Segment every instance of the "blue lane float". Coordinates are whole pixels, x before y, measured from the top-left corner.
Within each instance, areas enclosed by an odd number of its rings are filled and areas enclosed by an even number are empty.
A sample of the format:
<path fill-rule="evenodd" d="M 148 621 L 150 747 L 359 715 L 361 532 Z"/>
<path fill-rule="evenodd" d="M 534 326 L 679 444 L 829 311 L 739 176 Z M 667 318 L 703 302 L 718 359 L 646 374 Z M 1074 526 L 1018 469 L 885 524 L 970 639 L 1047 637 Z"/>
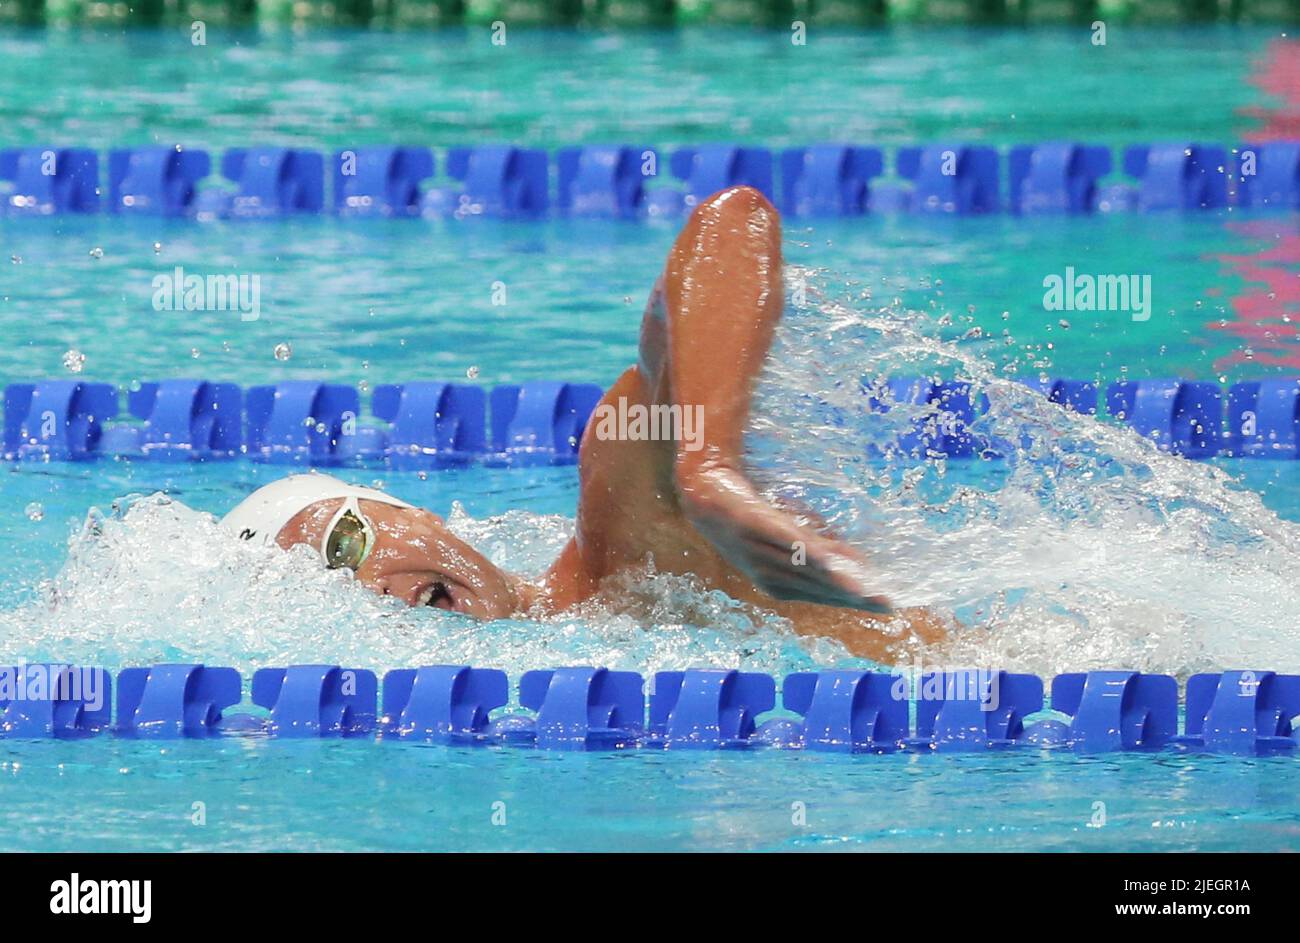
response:
<path fill-rule="evenodd" d="M 355 387 L 306 381 L 288 381 L 274 386 L 255 386 L 246 391 L 247 420 L 245 438 L 246 453 L 253 459 L 275 464 L 303 464 L 334 465 L 342 460 L 340 441 L 345 437 L 345 425 L 354 424 L 360 411 L 360 399 Z"/>
<path fill-rule="evenodd" d="M 1269 671 L 1230 671 L 1218 675 L 1200 674 L 1190 677 L 1187 684 L 1185 742 L 1210 751 L 1244 754 L 1268 753 L 1294 749 L 1297 737 L 1291 724 L 1300 713 L 1300 677 L 1279 675 Z"/>
<path fill-rule="evenodd" d="M 104 668 L 62 664 L 27 664 L 0 667 L 0 737 L 29 739 L 72 738 L 94 735 L 108 729 L 111 723 L 112 678 Z"/>
<path fill-rule="evenodd" d="M 858 216 L 870 210 L 871 180 L 881 175 L 884 167 L 880 149 L 855 147 L 844 145 L 821 145 L 785 150 L 781 160 L 783 190 L 781 208 L 786 215 L 811 217 Z"/>
<path fill-rule="evenodd" d="M 776 702 L 775 680 L 766 674 L 725 670 L 697 669 L 683 672 L 660 672 L 655 675 L 649 710 L 648 742 L 669 747 L 709 749 L 737 748 L 749 746 L 757 730 L 756 716 L 771 712 Z"/>
<path fill-rule="evenodd" d="M 748 186 L 758 190 L 770 199 L 775 199 L 773 180 L 773 155 L 766 149 L 725 144 L 712 144 L 683 148 L 672 153 L 669 163 L 671 175 L 685 184 L 684 188 L 661 186 L 647 192 L 647 212 L 653 216 L 676 216 L 688 211 L 714 193 L 735 186 Z"/>
<path fill-rule="evenodd" d="M 98 212 L 103 191 L 108 212 L 215 219 L 261 219 L 331 211 L 343 217 L 388 216 L 543 218 L 553 207 L 562 216 L 618 218 L 677 217 L 714 192 L 735 185 L 755 186 L 792 216 L 856 216 L 865 213 L 973 214 L 1005 210 L 1015 214 L 1286 209 L 1300 208 L 1300 141 L 1245 143 L 1232 148 L 1196 143 L 1142 143 L 1127 147 L 1118 163 L 1108 147 L 1066 141 L 1014 146 L 1004 155 L 992 147 L 953 143 L 899 148 L 891 164 L 881 149 L 852 142 L 813 143 L 776 154 L 765 148 L 723 142 L 669 150 L 619 143 L 547 151 L 503 145 L 448 149 L 441 161 L 444 177 L 435 176 L 439 162 L 430 148 L 377 146 L 341 150 L 330 156 L 328 202 L 324 155 L 311 150 L 269 147 L 236 148 L 222 153 L 217 176 L 208 152 L 175 146 L 112 150 L 107 156 L 107 181 L 101 183 L 99 154 L 86 148 L 23 148 L 0 150 L 0 213 L 37 216 Z M 1115 180 L 1115 164 L 1126 178 Z"/>
<path fill-rule="evenodd" d="M 1047 213 L 1091 213 L 1097 208 L 1098 181 L 1112 171 L 1112 159 L 1109 149 L 1102 146 L 1087 146 L 1065 142 L 1013 147 L 1008 156 L 1009 182 L 1009 209 L 1014 213 L 1025 215 Z"/>
<path fill-rule="evenodd" d="M 153 146 L 110 151 L 108 165 L 109 192 L 108 211 L 115 214 L 179 217 L 190 215 L 193 211 L 199 181 L 209 176 L 211 169 L 210 155 L 203 151 L 189 151 L 176 147 Z"/>
<path fill-rule="evenodd" d="M 173 737 L 200 737 L 215 734 L 223 718 L 223 711 L 240 703 L 242 696 L 242 678 L 236 669 L 190 664 L 166 664 L 149 667 L 123 669 L 118 675 L 116 715 L 118 733 L 125 735 Z"/>
<path fill-rule="evenodd" d="M 940 454 L 954 458 L 968 458 L 978 453 L 988 452 L 995 444 L 971 433 L 970 426 L 989 409 L 988 398 L 982 394 L 975 395 L 968 383 L 940 381 L 925 377 L 894 377 L 881 381 L 864 382 L 864 391 L 868 397 L 869 409 L 885 414 L 900 406 L 918 407 L 908 430 L 900 434 L 890 446 L 918 459 Z M 883 452 L 881 447 L 872 445 L 872 454 Z"/>
<path fill-rule="evenodd" d="M 201 190 L 195 205 L 197 216 L 206 219 L 260 219 L 321 212 L 324 206 L 324 160 L 321 154 L 307 150 L 271 147 L 229 149 L 221 156 L 221 175 L 230 186 Z"/>
<path fill-rule="evenodd" d="M 923 674 L 919 681 L 922 696 L 916 701 L 916 735 L 908 743 L 930 749 L 950 751 L 964 751 L 1015 746 L 1026 736 L 1025 718 L 1044 709 L 1044 683 L 1037 676 L 1004 672 L 959 671 Z"/>
<path fill-rule="evenodd" d="M 1205 458 L 1213 456 L 1220 450 L 1223 418 L 1223 392 L 1217 383 L 1168 380 L 1125 381 L 1111 384 L 1107 390 L 1107 402 L 1110 415 L 1126 423 L 1142 436 L 1149 439 L 1162 449 L 1190 458 Z"/>
<path fill-rule="evenodd" d="M 1112 185 L 1105 198 L 1110 210 L 1135 209 L 1144 211 L 1220 209 L 1228 205 L 1227 151 L 1221 147 L 1184 143 L 1163 143 L 1131 146 L 1124 151 L 1123 167 L 1126 174 L 1137 181 L 1136 185 Z"/>
<path fill-rule="evenodd" d="M 444 467 L 463 464 L 484 453 L 486 449 L 486 395 L 481 388 L 470 385 L 417 382 L 408 384 L 376 386 L 372 397 L 371 410 L 376 417 L 389 423 L 388 433 L 382 433 L 382 450 L 377 457 L 387 456 L 395 467 Z M 346 445 L 353 437 L 344 437 L 342 441 Z"/>
<path fill-rule="evenodd" d="M 545 215 L 549 207 L 548 184 L 548 157 L 545 151 L 500 145 L 489 145 L 473 148 L 454 148 L 448 151 L 445 162 L 447 176 L 459 182 L 459 186 L 432 188 L 424 194 L 422 207 L 425 215 L 462 217 L 479 215 L 509 218 L 535 218 Z"/>
<path fill-rule="evenodd" d="M 1072 380 L 1057 378 L 1044 380 L 1035 378 L 1025 381 L 1026 385 L 1045 396 L 1049 401 L 1085 415 L 1096 415 L 1098 407 L 1098 392 L 1097 385 L 1091 381 Z"/>
<path fill-rule="evenodd" d="M 1226 455 L 1247 457 L 1295 459 L 1300 456 L 1300 380 L 1286 379 L 1242 382 L 1230 386 L 1227 395 L 1227 422 L 1224 442 Z"/>
<path fill-rule="evenodd" d="M 519 712 L 501 713 L 511 701 L 506 672 L 463 665 L 434 665 L 390 670 L 383 676 L 383 714 L 377 714 L 379 684 L 373 671 L 323 664 L 260 669 L 253 674 L 249 701 L 260 713 L 246 709 L 242 676 L 234 669 L 190 663 L 121 668 L 115 682 L 105 669 L 66 664 L 0 667 L 0 738 L 73 739 L 111 732 L 120 737 L 189 738 L 254 735 L 275 738 L 367 737 L 471 746 L 499 746 L 558 750 L 716 750 L 775 749 L 849 753 L 938 753 L 1064 749 L 1086 754 L 1169 750 L 1246 755 L 1292 753 L 1300 746 L 1300 677 L 1260 669 L 1193 675 L 1187 682 L 1181 729 L 1178 680 L 1170 676 L 1119 670 L 1059 674 L 1048 685 L 1037 675 L 972 668 L 911 676 L 898 671 L 833 670 L 789 673 L 782 681 L 761 673 L 705 668 L 657 673 L 652 679 L 647 714 L 646 679 L 640 674 L 583 665 L 525 672 L 518 680 Z"/>
<path fill-rule="evenodd" d="M 109 384 L 64 380 L 51 380 L 36 383 L 13 384 L 5 388 L 5 415 L 4 442 L 6 455 L 21 460 L 48 460 L 78 461 L 92 458 L 97 454 L 105 421 L 118 414 L 118 397 L 116 388 Z"/>
<path fill-rule="evenodd" d="M 642 675 L 632 672 L 586 667 L 526 671 L 519 680 L 519 701 L 522 706 L 535 712 L 531 725 L 531 742 L 539 748 L 572 750 L 620 748 L 635 745 L 644 731 L 645 703 Z M 526 742 L 527 726 L 511 727 L 509 739 L 513 742 Z"/>
<path fill-rule="evenodd" d="M 382 681 L 383 729 L 386 735 L 442 742 L 478 742 L 486 739 L 491 712 L 509 702 L 509 684 L 505 672 L 495 669 L 477 669 L 466 666 L 427 666 L 416 669 L 399 669 L 388 672 Z"/>
<path fill-rule="evenodd" d="M 139 388 L 128 392 L 128 413 L 141 421 L 139 425 L 115 424 L 104 429 L 97 448 L 105 454 L 176 461 L 204 461 L 232 457 L 239 453 L 242 442 L 242 415 L 243 393 L 237 385 L 181 379 L 139 384 Z"/>
<path fill-rule="evenodd" d="M 1237 199 L 1240 207 L 1282 210 L 1300 209 L 1300 141 L 1277 141 L 1264 144 L 1245 144 L 1236 155 Z"/>
<path fill-rule="evenodd" d="M 595 384 L 571 384 L 548 381 L 535 381 L 519 385 L 502 385 L 493 389 L 490 400 L 491 410 L 489 463 L 510 465 L 571 464 L 577 461 L 580 443 L 588 421 L 604 392 Z"/>
<path fill-rule="evenodd" d="M 416 216 L 420 214 L 422 197 L 421 183 L 435 174 L 434 154 L 427 148 L 378 146 L 340 150 L 333 157 L 333 208 L 339 216 Z"/>
<path fill-rule="evenodd" d="M 1052 682 L 1052 709 L 1072 717 L 1062 739 L 1088 752 L 1149 749 L 1167 746 L 1177 734 L 1178 708 L 1178 686 L 1174 677 L 1125 671 L 1099 671 L 1058 675 Z"/>
<path fill-rule="evenodd" d="M 70 213 L 77 214 L 96 213 L 99 209 L 99 157 L 93 150 L 80 148 L 33 147 L 0 150 L 0 211 L 16 216 L 45 216 Z"/>
<path fill-rule="evenodd" d="M 567 465 L 577 461 L 580 445 L 604 391 L 598 385 L 542 381 L 501 385 L 488 392 L 474 385 L 422 382 L 376 386 L 368 409 L 375 422 L 362 422 L 362 401 L 355 387 L 301 380 L 240 390 L 236 385 L 187 379 L 145 382 L 127 393 L 128 417 L 119 421 L 118 391 L 109 384 L 64 380 L 12 384 L 5 388 L 3 456 L 8 461 L 90 460 L 102 456 L 128 460 L 217 461 L 239 456 L 274 464 L 333 466 L 381 463 L 400 468 L 436 469 L 478 462 L 498 466 Z M 1108 418 L 1128 425 L 1159 448 L 1186 457 L 1300 458 L 1300 379 L 1237 382 L 1225 394 L 1217 383 L 1171 379 L 1128 381 L 1108 385 L 1105 398 Z M 984 431 L 981 421 L 989 409 L 988 395 L 964 382 L 905 376 L 862 380 L 868 410 L 884 414 L 905 406 L 910 417 L 889 443 L 870 443 L 865 450 L 874 457 L 898 450 L 915 458 L 994 459 L 1005 455 L 1011 444 Z M 1051 402 L 1083 414 L 1098 414 L 1098 387 L 1093 381 L 1058 378 L 1023 382 Z"/>
<path fill-rule="evenodd" d="M 369 670 L 345 668 L 332 665 L 299 665 L 286 668 L 263 668 L 254 673 L 251 688 L 252 703 L 271 711 L 267 731 L 278 736 L 291 737 L 359 736 L 371 733 L 375 729 L 377 708 L 377 682 L 375 674 Z"/>
<path fill-rule="evenodd" d="M 652 174 L 646 172 L 657 165 L 658 156 L 654 149 L 623 146 L 590 146 L 560 149 L 555 156 L 557 175 L 557 208 L 561 214 L 575 217 L 636 219 L 645 209 L 645 182 Z"/>
<path fill-rule="evenodd" d="M 884 752 L 900 748 L 909 737 L 909 702 L 906 694 L 908 681 L 903 675 L 846 670 L 794 673 L 786 676 L 782 691 L 783 707 L 803 717 L 802 723 L 774 720 L 761 725 L 757 740 L 774 745 L 828 752 Z"/>
<path fill-rule="evenodd" d="M 911 182 L 912 188 L 904 203 L 905 208 L 913 213 L 966 215 L 996 212 L 1000 207 L 999 184 L 999 157 L 995 148 L 955 144 L 941 144 L 924 147 L 904 147 L 896 154 L 896 169 L 898 176 Z"/>

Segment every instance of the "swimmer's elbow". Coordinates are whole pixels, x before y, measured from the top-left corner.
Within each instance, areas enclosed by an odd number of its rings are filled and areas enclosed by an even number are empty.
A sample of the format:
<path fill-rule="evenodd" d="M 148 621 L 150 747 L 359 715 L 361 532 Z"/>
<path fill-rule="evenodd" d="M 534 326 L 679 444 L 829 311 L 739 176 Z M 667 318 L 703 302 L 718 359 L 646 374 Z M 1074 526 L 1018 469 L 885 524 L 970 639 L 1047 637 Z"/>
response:
<path fill-rule="evenodd" d="M 748 218 L 757 213 L 779 217 L 778 211 L 762 192 L 750 186 L 733 186 L 717 192 L 698 204 L 692 216 L 726 215 L 734 213 Z"/>

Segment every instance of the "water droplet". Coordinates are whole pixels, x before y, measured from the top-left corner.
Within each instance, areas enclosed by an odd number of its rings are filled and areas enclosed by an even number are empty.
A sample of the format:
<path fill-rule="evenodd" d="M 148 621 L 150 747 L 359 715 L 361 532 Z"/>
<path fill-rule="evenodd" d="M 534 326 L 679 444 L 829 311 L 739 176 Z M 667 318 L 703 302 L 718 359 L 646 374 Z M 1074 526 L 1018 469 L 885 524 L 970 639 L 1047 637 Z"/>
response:
<path fill-rule="evenodd" d="M 44 507 L 38 502 L 32 502 L 25 507 L 24 512 L 30 521 L 36 522 L 41 521 L 44 516 Z"/>
<path fill-rule="evenodd" d="M 289 343 L 285 342 L 281 342 L 276 344 L 273 350 L 274 357 L 277 361 L 284 362 L 288 361 L 292 355 L 292 349 Z"/>
<path fill-rule="evenodd" d="M 103 257 L 104 253 L 101 247 L 95 247 L 90 250 L 89 254 L 91 258 L 99 259 Z"/>
<path fill-rule="evenodd" d="M 466 371 L 467 378 L 473 380 L 479 376 L 479 366 L 470 366 Z"/>
<path fill-rule="evenodd" d="M 65 369 L 73 373 L 80 373 L 84 367 L 86 360 L 85 354 L 76 349 L 70 349 L 63 354 L 62 363 Z"/>
<path fill-rule="evenodd" d="M 162 243 L 156 240 L 153 244 L 153 251 L 157 254 L 161 253 L 162 247 Z"/>
<path fill-rule="evenodd" d="M 1060 319 L 1058 323 L 1062 329 L 1070 329 L 1070 323 L 1065 319 Z"/>
<path fill-rule="evenodd" d="M 201 351 L 197 348 L 191 348 L 190 353 L 192 358 L 197 359 L 201 357 Z"/>
<path fill-rule="evenodd" d="M 11 255 L 11 262 L 16 265 L 22 264 L 22 260 L 21 256 L 14 254 L 16 255 Z"/>

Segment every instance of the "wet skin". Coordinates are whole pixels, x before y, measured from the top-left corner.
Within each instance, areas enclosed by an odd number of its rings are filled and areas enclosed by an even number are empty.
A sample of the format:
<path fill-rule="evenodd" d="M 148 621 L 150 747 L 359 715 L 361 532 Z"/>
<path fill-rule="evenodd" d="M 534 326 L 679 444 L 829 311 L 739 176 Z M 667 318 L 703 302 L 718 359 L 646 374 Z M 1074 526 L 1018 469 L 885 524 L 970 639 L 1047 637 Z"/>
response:
<path fill-rule="evenodd" d="M 783 306 L 779 214 L 758 191 L 735 187 L 715 195 L 696 208 L 674 244 L 642 319 L 638 364 L 625 371 L 603 397 L 603 404 L 701 406 L 704 418 L 701 448 L 668 441 L 600 439 L 589 427 L 580 447 L 580 491 L 575 536 L 540 580 L 529 582 L 501 571 L 449 531 L 435 514 L 362 500 L 360 506 L 377 531 L 376 545 L 356 574 L 364 586 L 414 605 L 433 604 L 482 619 L 563 611 L 595 595 L 607 577 L 652 561 L 658 571 L 694 576 L 706 586 L 788 618 L 800 633 L 837 637 L 855 654 L 886 661 L 898 659 L 919 644 L 939 642 L 945 635 L 944 621 L 924 610 L 890 611 L 889 603 L 872 588 L 872 570 L 863 554 L 788 510 L 776 507 L 760 495 L 743 468 L 743 438 L 755 381 L 767 355 Z M 323 530 L 342 501 L 338 499 L 314 504 L 289 522 L 277 538 L 281 546 L 320 545 Z"/>
<path fill-rule="evenodd" d="M 494 566 L 473 547 L 451 534 L 440 517 L 422 509 L 401 508 L 363 498 L 357 505 L 374 530 L 375 544 L 356 572 L 357 579 L 374 592 L 397 598 L 412 606 L 432 606 L 486 620 L 503 618 L 530 607 L 534 593 L 530 585 Z M 344 499 L 334 499 L 315 503 L 291 519 L 277 537 L 277 544 L 286 549 L 298 544 L 319 548 L 326 528 Z"/>

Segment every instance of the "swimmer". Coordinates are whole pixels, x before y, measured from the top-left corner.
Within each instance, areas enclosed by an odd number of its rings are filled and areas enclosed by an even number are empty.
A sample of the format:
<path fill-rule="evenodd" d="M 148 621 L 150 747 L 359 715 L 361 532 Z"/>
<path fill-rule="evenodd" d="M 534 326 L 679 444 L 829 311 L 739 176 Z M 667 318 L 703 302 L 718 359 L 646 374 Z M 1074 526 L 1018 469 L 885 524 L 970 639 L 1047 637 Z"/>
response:
<path fill-rule="evenodd" d="M 884 661 L 901 658 L 910 646 L 941 640 L 944 624 L 925 610 L 895 610 L 873 587 L 872 568 L 859 551 L 762 497 L 743 469 L 743 436 L 755 384 L 783 309 L 781 231 L 779 213 L 758 191 L 742 187 L 722 191 L 697 206 L 675 242 L 641 320 L 638 362 L 619 377 L 600 402 L 614 409 L 668 405 L 702 418 L 701 428 L 675 441 L 600 437 L 590 423 L 580 445 L 576 533 L 542 577 L 532 581 L 501 571 L 470 545 L 454 536 L 438 516 L 372 489 L 352 487 L 326 475 L 296 475 L 260 488 L 229 513 L 222 522 L 244 539 L 289 548 L 302 543 L 318 550 L 326 567 L 352 569 L 363 586 L 415 606 L 433 606 L 485 620 L 562 612 L 596 595 L 607 578 L 652 561 L 657 571 L 692 576 L 708 588 L 789 619 L 798 633 L 836 637 L 857 655 Z"/>

